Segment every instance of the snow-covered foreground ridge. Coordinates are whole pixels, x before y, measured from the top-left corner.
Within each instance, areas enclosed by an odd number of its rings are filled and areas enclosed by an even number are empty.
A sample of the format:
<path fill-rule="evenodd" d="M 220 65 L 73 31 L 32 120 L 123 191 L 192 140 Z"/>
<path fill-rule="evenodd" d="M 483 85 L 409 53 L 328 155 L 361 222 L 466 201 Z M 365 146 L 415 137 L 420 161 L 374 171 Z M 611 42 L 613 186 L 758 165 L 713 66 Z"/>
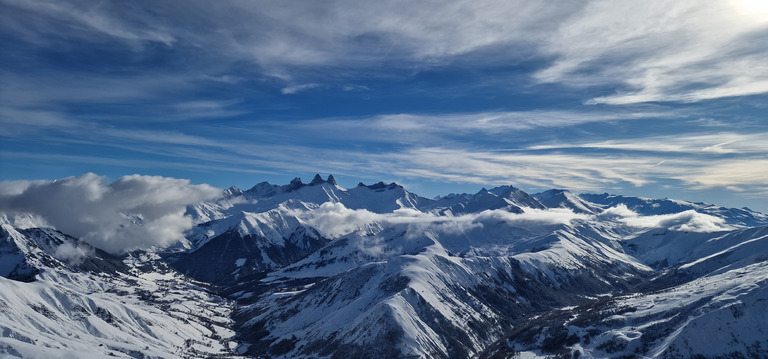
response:
<path fill-rule="evenodd" d="M 306 184 L 297 179 L 284 186 L 261 183 L 245 191 L 232 186 L 216 199 L 197 202 L 178 211 L 183 185 L 173 182 L 173 205 L 144 201 L 108 222 L 122 227 L 98 226 L 84 238 L 71 237 L 48 224 L 62 222 L 64 214 L 45 212 L 10 210 L 0 216 L 0 357 L 253 358 L 469 358 L 473 357 L 714 358 L 768 358 L 768 216 L 745 209 L 724 208 L 706 204 L 553 190 L 531 195 L 511 186 L 432 198 L 421 197 L 396 184 L 379 183 L 346 189 L 319 175 Z M 114 243 L 149 231 L 159 246 L 141 249 L 144 238 L 132 243 Z M 162 239 L 163 232 L 192 227 L 182 235 L 167 233 L 175 242 Z M 96 233 L 109 233 L 112 242 L 92 238 Z M 108 243 L 109 254 L 91 244 Z M 115 254 L 114 248 L 140 248 Z M 146 203 L 155 203 L 163 209 L 155 211 Z M 156 223 L 175 223 L 161 229 Z M 87 203 L 74 208 L 95 208 Z M 110 203 L 110 209 L 126 207 Z M 209 189 L 193 188 L 198 194 Z"/>

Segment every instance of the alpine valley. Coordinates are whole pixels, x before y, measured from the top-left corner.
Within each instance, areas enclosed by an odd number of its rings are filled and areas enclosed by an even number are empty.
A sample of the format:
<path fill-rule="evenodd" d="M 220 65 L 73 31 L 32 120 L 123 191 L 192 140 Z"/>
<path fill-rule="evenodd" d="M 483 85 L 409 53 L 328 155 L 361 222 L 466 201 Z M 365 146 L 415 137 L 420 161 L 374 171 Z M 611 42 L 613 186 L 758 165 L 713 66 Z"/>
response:
<path fill-rule="evenodd" d="M 419 196 L 394 183 L 363 184 L 347 189 L 318 175 L 308 184 L 297 178 L 285 186 L 262 182 L 245 191 L 231 186 L 217 199 L 188 205 L 185 216 L 195 222 L 185 239 L 167 247 L 156 247 L 117 254 L 109 253 L 48 225 L 37 213 L 0 213 L 0 358 L 663 358 L 768 358 L 768 216 L 754 211 L 667 199 L 651 199 L 603 194 L 576 194 L 561 189 L 531 194 L 507 185 L 471 194 L 452 194 L 431 199 Z M 138 216 L 132 225 L 142 226 Z"/>

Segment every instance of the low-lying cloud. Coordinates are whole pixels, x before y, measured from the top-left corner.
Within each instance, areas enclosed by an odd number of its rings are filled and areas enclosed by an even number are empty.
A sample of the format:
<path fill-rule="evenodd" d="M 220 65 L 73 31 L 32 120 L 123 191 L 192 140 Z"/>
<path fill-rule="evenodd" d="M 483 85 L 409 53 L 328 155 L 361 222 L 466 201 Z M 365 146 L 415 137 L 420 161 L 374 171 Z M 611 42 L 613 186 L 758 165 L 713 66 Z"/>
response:
<path fill-rule="evenodd" d="M 65 261 L 71 265 L 79 265 L 83 263 L 86 258 L 92 256 L 94 253 L 93 247 L 82 245 L 78 245 L 74 243 L 69 242 L 65 242 L 56 248 L 55 252 L 53 254 L 55 258 Z"/>
<path fill-rule="evenodd" d="M 463 214 L 458 216 L 443 215 L 429 212 L 425 213 L 414 209 L 402 208 L 390 213 L 379 214 L 363 209 L 349 209 L 341 203 L 327 202 L 312 211 L 297 210 L 291 213 L 315 228 L 328 238 L 337 238 L 358 230 L 369 228 L 378 224 L 385 225 L 407 225 L 407 236 L 419 235 L 429 230 L 452 233 L 461 233 L 473 228 L 504 223 L 515 226 L 530 227 L 567 224 L 574 220 L 589 219 L 590 215 L 574 213 L 571 209 L 540 209 L 526 208 L 524 213 L 513 213 L 503 210 L 487 210 L 476 213 Z"/>
<path fill-rule="evenodd" d="M 79 238 L 98 248 L 114 253 L 153 246 L 165 246 L 184 239 L 184 232 L 193 227 L 192 219 L 184 215 L 186 205 L 203 200 L 212 199 L 221 195 L 221 190 L 205 184 L 192 186 L 189 180 L 152 176 L 133 175 L 122 177 L 110 184 L 106 177 L 89 173 L 76 177 L 69 177 L 51 182 L 37 181 L 12 181 L 0 182 L 0 211 L 12 213 L 31 213 L 42 217 L 51 225 L 61 231 Z"/>
<path fill-rule="evenodd" d="M 52 181 L 12 181 L 0 182 L 0 211 L 21 218 L 18 214 L 29 214 L 66 233 L 82 239 L 95 247 L 114 253 L 153 246 L 166 246 L 178 241 L 183 241 L 185 232 L 194 226 L 192 219 L 184 214 L 188 204 L 221 196 L 222 191 L 206 184 L 192 185 L 189 180 L 139 175 L 126 176 L 110 183 L 105 177 L 90 173 L 81 176 Z M 330 238 L 338 238 L 360 230 L 374 233 L 388 225 L 404 225 L 406 236 L 415 237 L 431 232 L 455 234 L 466 233 L 474 229 L 502 224 L 531 230 L 546 229 L 554 225 L 565 225 L 580 221 L 593 220 L 607 221 L 639 229 L 664 228 L 681 231 L 710 232 L 733 229 L 723 219 L 691 210 L 673 214 L 643 216 L 622 205 L 609 208 L 598 214 L 576 213 L 567 208 L 547 209 L 525 208 L 523 213 L 512 213 L 505 210 L 490 210 L 453 216 L 404 208 L 390 213 L 379 214 L 363 209 L 349 209 L 341 203 L 327 202 L 312 210 L 293 210 L 292 214 Z M 74 248 L 64 248 L 61 257 L 75 259 L 82 253 Z M 380 247 L 378 242 L 373 247 Z"/>
<path fill-rule="evenodd" d="M 471 229 L 502 224 L 529 229 L 559 225 L 565 225 L 580 221 L 594 220 L 611 222 L 638 229 L 666 228 L 677 231 L 704 232 L 713 232 L 733 229 L 724 219 L 692 210 L 671 214 L 644 216 L 633 211 L 622 204 L 609 208 L 598 214 L 590 214 L 576 213 L 567 208 L 540 209 L 524 208 L 524 213 L 513 213 L 502 209 L 490 210 L 454 216 L 422 212 L 413 209 L 403 208 L 390 213 L 379 214 L 363 209 L 350 209 L 340 203 L 328 202 L 311 211 L 297 210 L 293 214 L 315 228 L 328 238 L 338 238 L 356 231 L 374 229 L 379 226 L 406 224 L 406 237 L 417 237 L 429 232 L 449 233 L 454 234 L 465 233 Z"/>
<path fill-rule="evenodd" d="M 703 232 L 711 232 L 722 231 L 733 229 L 731 226 L 727 225 L 725 219 L 706 214 L 700 213 L 693 210 L 689 210 L 677 213 L 660 215 L 642 216 L 635 212 L 629 209 L 623 204 L 619 204 L 618 206 L 610 208 L 602 212 L 599 217 L 606 219 L 613 219 L 632 227 L 641 228 L 666 228 L 678 231 Z"/>
<path fill-rule="evenodd" d="M 341 203 L 333 202 L 327 202 L 322 204 L 319 208 L 309 211 L 296 210 L 293 214 L 304 220 L 310 225 L 318 230 L 325 236 L 331 238 L 337 238 L 380 220 L 387 215 L 377 214 L 364 209 L 360 209 L 356 210 L 348 208 Z"/>
<path fill-rule="evenodd" d="M 376 213 L 363 209 L 349 209 L 343 203 L 327 202 L 312 210 L 293 210 L 290 214 L 316 229 L 326 238 L 339 238 L 350 235 L 351 245 L 355 246 L 360 252 L 370 256 L 382 258 L 402 251 L 401 243 L 392 243 L 385 240 L 388 235 L 383 235 L 382 231 L 393 228 L 398 233 L 402 232 L 404 238 L 415 243 L 428 239 L 439 239 L 444 246 L 460 245 L 472 245 L 465 240 L 472 238 L 484 241 L 498 239 L 493 235 L 488 239 L 474 231 L 494 228 L 498 226 L 505 226 L 522 228 L 527 232 L 549 231 L 556 225 L 568 224 L 575 220 L 589 219 L 590 215 L 574 213 L 571 209 L 539 209 L 525 208 L 525 213 L 514 213 L 499 209 L 459 215 L 448 215 L 430 212 L 423 212 L 409 208 L 402 208 L 389 213 Z"/>

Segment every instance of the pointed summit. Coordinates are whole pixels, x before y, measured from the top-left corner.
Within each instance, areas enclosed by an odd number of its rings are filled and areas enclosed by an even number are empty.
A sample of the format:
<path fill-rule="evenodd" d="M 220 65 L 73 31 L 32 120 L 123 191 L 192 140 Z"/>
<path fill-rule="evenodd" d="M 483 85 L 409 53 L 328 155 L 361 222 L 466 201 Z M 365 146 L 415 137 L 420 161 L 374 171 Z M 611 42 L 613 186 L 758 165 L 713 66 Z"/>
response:
<path fill-rule="evenodd" d="M 242 190 L 235 186 L 231 186 L 223 191 L 223 193 L 224 197 L 229 198 L 237 196 L 243 195 L 243 191 Z"/>
<path fill-rule="evenodd" d="M 290 192 L 305 186 L 305 185 L 301 180 L 299 177 L 295 177 L 287 186 L 284 187 L 286 191 L 286 192 Z"/>
<path fill-rule="evenodd" d="M 335 186 L 337 186 L 337 183 L 335 179 L 332 174 L 329 174 L 329 175 L 326 181 L 327 182 Z"/>
<path fill-rule="evenodd" d="M 319 174 L 316 174 L 313 179 L 309 184 L 311 186 L 321 184 L 325 182 Z"/>

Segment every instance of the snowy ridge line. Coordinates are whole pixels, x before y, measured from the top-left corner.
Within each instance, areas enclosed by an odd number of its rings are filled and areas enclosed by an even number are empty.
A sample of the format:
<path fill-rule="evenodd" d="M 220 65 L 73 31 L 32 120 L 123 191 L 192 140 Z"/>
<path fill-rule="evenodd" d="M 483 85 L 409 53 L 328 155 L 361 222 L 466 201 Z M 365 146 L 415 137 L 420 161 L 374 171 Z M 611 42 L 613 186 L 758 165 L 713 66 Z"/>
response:
<path fill-rule="evenodd" d="M 638 355 L 678 358 L 700 355 L 709 359 L 732 355 L 768 355 L 768 344 L 743 331 L 768 331 L 763 313 L 768 256 L 766 216 L 746 209 L 729 209 L 689 202 L 606 195 L 579 195 L 558 189 L 530 195 L 512 185 L 429 199 L 415 195 L 396 184 L 379 183 L 346 189 L 317 175 L 309 184 L 296 179 L 284 187 L 263 182 L 246 191 L 231 187 L 221 197 L 187 206 L 185 217 L 195 225 L 182 241 L 168 247 L 153 247 L 112 255 L 48 226 L 43 218 L 17 213 L 0 215 L 0 275 L 0 297 L 0 355 L 27 357 L 66 355 L 81 347 L 88 356 L 227 358 L 461 358 L 518 355 L 525 357 L 605 357 Z M 718 322 L 727 324 L 721 330 L 746 340 L 700 347 L 688 345 L 699 336 L 712 336 Z"/>

